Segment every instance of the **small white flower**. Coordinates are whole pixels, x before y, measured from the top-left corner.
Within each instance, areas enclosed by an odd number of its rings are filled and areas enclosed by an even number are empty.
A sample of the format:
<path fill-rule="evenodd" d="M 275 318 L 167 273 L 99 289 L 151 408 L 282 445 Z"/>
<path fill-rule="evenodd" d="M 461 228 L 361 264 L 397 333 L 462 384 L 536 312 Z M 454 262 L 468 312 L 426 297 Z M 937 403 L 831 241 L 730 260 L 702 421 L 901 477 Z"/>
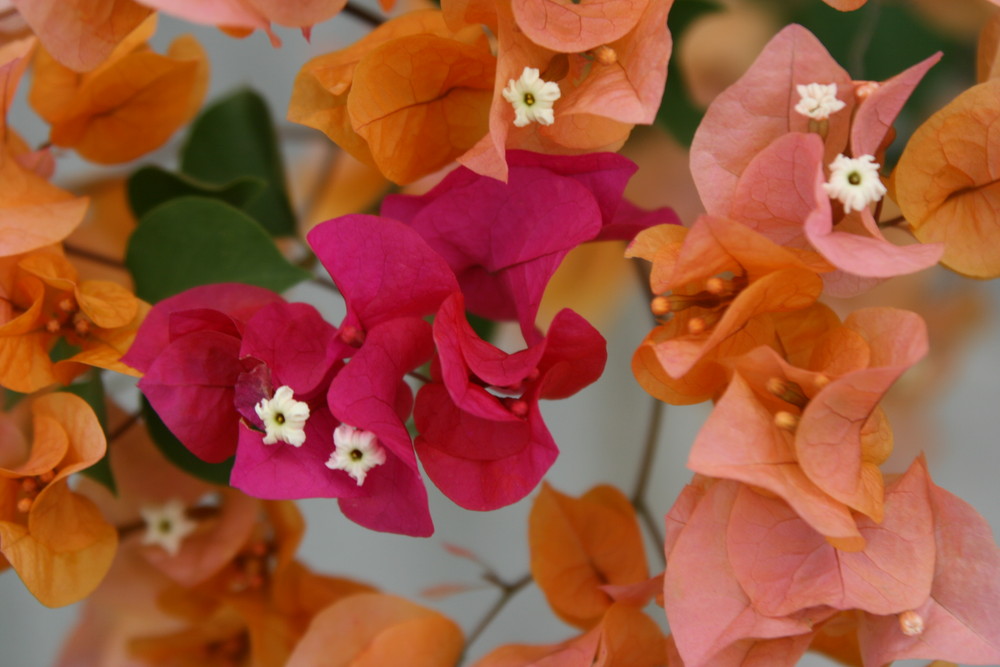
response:
<path fill-rule="evenodd" d="M 140 508 L 140 512 L 146 524 L 146 532 L 142 540 L 144 545 L 157 545 L 161 547 L 172 556 L 177 555 L 182 541 L 197 528 L 197 524 L 185 516 L 185 507 L 182 501 L 178 499 L 173 499 L 162 505 L 145 505 Z"/>
<path fill-rule="evenodd" d="M 334 443 L 336 448 L 325 465 L 331 469 L 345 471 L 357 481 L 358 486 L 363 485 L 367 474 L 371 468 L 385 463 L 386 457 L 384 448 L 379 444 L 375 434 L 369 431 L 360 430 L 347 424 L 342 424 L 334 430 Z"/>
<path fill-rule="evenodd" d="M 829 179 L 823 186 L 829 197 L 839 200 L 843 205 L 846 213 L 863 210 L 871 203 L 880 200 L 887 190 L 880 180 L 878 170 L 880 165 L 874 162 L 874 156 L 865 154 L 857 158 L 849 158 L 841 154 L 837 156 L 829 166 L 831 171 Z"/>
<path fill-rule="evenodd" d="M 305 442 L 306 438 L 304 427 L 310 413 L 308 405 L 304 402 L 293 400 L 293 390 L 287 386 L 280 386 L 271 399 L 262 399 L 255 407 L 256 413 L 264 423 L 266 434 L 263 440 L 263 444 L 273 444 L 280 441 L 299 447 Z"/>
<path fill-rule="evenodd" d="M 827 84 L 811 83 L 804 85 L 797 85 L 796 88 L 801 98 L 794 110 L 803 115 L 816 120 L 825 120 L 832 114 L 842 109 L 846 104 L 836 97 L 837 91 L 836 83 Z"/>
<path fill-rule="evenodd" d="M 554 123 L 553 103 L 561 97 L 561 92 L 557 83 L 544 81 L 539 78 L 539 69 L 526 67 L 518 80 L 510 79 L 507 86 L 502 92 L 504 98 L 512 104 L 516 114 L 514 125 L 521 128 L 532 122 L 537 122 L 542 125 L 550 125 Z"/>

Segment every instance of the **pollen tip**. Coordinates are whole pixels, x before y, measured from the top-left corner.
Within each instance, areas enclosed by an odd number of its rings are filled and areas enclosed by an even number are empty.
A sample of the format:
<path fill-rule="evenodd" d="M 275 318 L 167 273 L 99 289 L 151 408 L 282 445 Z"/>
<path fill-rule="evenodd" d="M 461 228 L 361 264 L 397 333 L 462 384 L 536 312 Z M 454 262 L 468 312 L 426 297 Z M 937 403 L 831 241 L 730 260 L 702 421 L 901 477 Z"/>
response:
<path fill-rule="evenodd" d="M 901 631 L 907 636 L 913 637 L 922 634 L 925 628 L 924 620 L 916 611 L 910 610 L 901 613 L 898 618 Z"/>
<path fill-rule="evenodd" d="M 657 296 L 652 299 L 650 305 L 650 309 L 655 316 L 662 316 L 671 312 L 671 303 L 668 298 L 661 296 Z"/>
<path fill-rule="evenodd" d="M 779 428 L 791 432 L 795 431 L 800 421 L 800 417 L 790 412 L 784 411 L 780 411 L 774 414 L 773 423 Z"/>

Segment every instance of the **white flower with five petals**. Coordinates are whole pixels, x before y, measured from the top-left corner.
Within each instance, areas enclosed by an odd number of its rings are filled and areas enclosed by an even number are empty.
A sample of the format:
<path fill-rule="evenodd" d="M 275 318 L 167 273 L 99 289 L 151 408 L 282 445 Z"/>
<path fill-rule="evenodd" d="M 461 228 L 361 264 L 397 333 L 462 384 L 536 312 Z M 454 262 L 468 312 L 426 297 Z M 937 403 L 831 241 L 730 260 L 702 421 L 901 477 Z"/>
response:
<path fill-rule="evenodd" d="M 540 78 L 538 69 L 526 67 L 518 80 L 510 79 L 507 86 L 502 92 L 505 99 L 513 105 L 515 112 L 514 126 L 523 127 L 532 122 L 537 122 L 542 125 L 550 125 L 554 123 L 553 103 L 561 97 L 561 92 L 557 83 L 544 81 Z"/>
<path fill-rule="evenodd" d="M 823 186 L 828 196 L 841 202 L 846 213 L 864 210 L 870 203 L 878 201 L 885 195 L 886 189 L 880 179 L 878 170 L 880 165 L 874 162 L 874 156 L 865 154 L 857 158 L 849 158 L 841 154 L 837 156 L 829 166 L 831 171 L 829 179 Z"/>
<path fill-rule="evenodd" d="M 811 83 L 804 85 L 797 85 L 796 87 L 801 99 L 794 108 L 796 112 L 815 120 L 825 120 L 832 114 L 845 107 L 845 102 L 837 98 L 837 87 L 836 83 L 827 84 Z"/>

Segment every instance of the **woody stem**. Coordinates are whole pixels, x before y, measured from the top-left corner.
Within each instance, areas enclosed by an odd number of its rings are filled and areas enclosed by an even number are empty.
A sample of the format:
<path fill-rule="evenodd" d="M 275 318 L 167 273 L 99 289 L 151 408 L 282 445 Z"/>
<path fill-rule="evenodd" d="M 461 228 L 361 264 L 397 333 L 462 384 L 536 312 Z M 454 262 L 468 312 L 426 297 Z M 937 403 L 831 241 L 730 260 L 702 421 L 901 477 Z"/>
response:
<path fill-rule="evenodd" d="M 98 254 L 90 251 L 64 242 L 62 247 L 66 253 L 97 263 L 116 268 L 124 268 L 124 264 L 121 261 Z"/>
<path fill-rule="evenodd" d="M 646 437 L 640 461 L 635 489 L 630 501 L 643 522 L 660 555 L 661 559 L 665 561 L 665 557 L 662 549 L 664 540 L 660 524 L 654 516 L 645 499 L 646 492 L 652 472 L 656 449 L 658 443 L 660 429 L 667 405 L 654 397 L 648 424 Z"/>
<path fill-rule="evenodd" d="M 471 646 L 506 605 L 515 595 L 532 581 L 532 577 L 529 572 L 513 582 L 506 582 L 489 572 L 486 577 L 489 582 L 500 588 L 502 594 L 487 611 L 481 620 L 469 634 L 465 647 L 465 652 Z"/>

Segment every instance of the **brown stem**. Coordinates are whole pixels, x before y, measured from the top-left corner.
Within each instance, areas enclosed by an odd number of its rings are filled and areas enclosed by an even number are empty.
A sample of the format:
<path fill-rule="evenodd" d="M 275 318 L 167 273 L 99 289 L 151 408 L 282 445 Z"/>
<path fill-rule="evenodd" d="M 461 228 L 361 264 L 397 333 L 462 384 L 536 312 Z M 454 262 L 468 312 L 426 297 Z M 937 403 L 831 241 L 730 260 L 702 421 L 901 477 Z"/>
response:
<path fill-rule="evenodd" d="M 126 420 L 110 432 L 107 436 L 107 440 L 109 444 L 129 431 L 140 419 L 140 413 L 136 413 L 128 416 Z"/>
<path fill-rule="evenodd" d="M 905 217 L 901 215 L 896 217 L 883 221 L 878 222 L 878 228 L 886 228 L 899 225 L 905 222 Z"/>
<path fill-rule="evenodd" d="M 650 288 L 650 279 L 651 267 L 647 267 L 647 264 L 634 260 L 633 265 L 640 283 L 641 288 L 648 301 L 654 296 Z M 650 316 L 654 325 L 657 326 L 661 323 L 650 311 Z"/>
<path fill-rule="evenodd" d="M 378 27 L 384 23 L 384 19 L 381 17 L 366 9 L 350 2 L 344 7 L 343 12 L 367 23 L 374 27 Z"/>
<path fill-rule="evenodd" d="M 108 266 L 116 268 L 125 268 L 124 263 L 118 260 L 104 256 L 68 243 L 63 242 L 64 251 L 68 254 Z"/>
<path fill-rule="evenodd" d="M 660 524 L 656 519 L 646 502 L 645 496 L 651 475 L 661 426 L 666 406 L 667 405 L 654 397 L 638 471 L 636 485 L 631 498 L 632 505 L 643 522 L 651 539 L 655 542 L 656 549 L 665 564 L 663 545 L 664 540 Z M 649 287 L 650 271 L 644 264 L 635 263 L 636 270 L 641 286 L 646 294 L 651 294 Z M 660 324 L 657 318 L 651 314 L 654 325 Z"/>
<path fill-rule="evenodd" d="M 631 498 L 632 505 L 642 520 L 661 557 L 665 561 L 662 547 L 664 539 L 660 524 L 654 516 L 646 501 L 645 496 L 652 473 L 656 449 L 666 404 L 654 398 L 639 467 L 635 489 Z"/>
<path fill-rule="evenodd" d="M 324 278 L 318 277 L 313 277 L 311 280 L 312 283 L 324 288 L 339 295 L 342 294 L 336 284 L 329 280 Z"/>
<path fill-rule="evenodd" d="M 407 375 L 424 383 L 425 384 L 429 384 L 433 382 L 431 378 L 417 371 L 410 371 Z"/>
<path fill-rule="evenodd" d="M 490 608 L 468 636 L 465 647 L 465 652 L 475 642 L 487 627 L 517 593 L 533 581 L 530 572 L 512 582 L 508 582 L 501 579 L 492 572 L 488 572 L 483 576 L 487 581 L 501 589 L 501 595 Z"/>

